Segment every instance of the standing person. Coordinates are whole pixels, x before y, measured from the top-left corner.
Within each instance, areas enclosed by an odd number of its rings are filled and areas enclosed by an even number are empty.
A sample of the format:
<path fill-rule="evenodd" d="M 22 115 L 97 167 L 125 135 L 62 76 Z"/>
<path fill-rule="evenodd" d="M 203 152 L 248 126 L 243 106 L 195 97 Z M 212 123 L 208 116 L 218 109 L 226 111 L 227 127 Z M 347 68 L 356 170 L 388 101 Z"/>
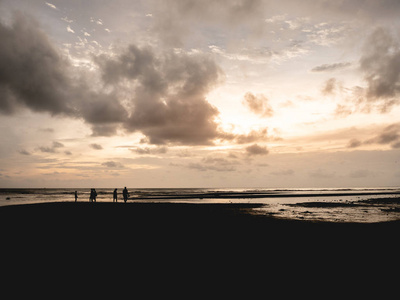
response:
<path fill-rule="evenodd" d="M 96 201 L 97 193 L 95 189 L 93 189 L 93 199 L 95 203 Z"/>
<path fill-rule="evenodd" d="M 94 196 L 94 189 L 91 189 L 89 200 L 89 202 L 93 202 Z"/>
<path fill-rule="evenodd" d="M 113 201 L 114 203 L 114 199 L 116 203 L 117 201 L 117 189 L 115 189 L 113 193 Z"/>
<path fill-rule="evenodd" d="M 129 193 L 128 195 L 128 191 L 126 187 L 124 187 L 123 192 L 123 196 L 125 204 L 126 203 L 128 199 Z"/>
<path fill-rule="evenodd" d="M 75 202 L 77 202 L 78 196 L 77 191 L 75 191 L 74 194 L 75 198 Z"/>

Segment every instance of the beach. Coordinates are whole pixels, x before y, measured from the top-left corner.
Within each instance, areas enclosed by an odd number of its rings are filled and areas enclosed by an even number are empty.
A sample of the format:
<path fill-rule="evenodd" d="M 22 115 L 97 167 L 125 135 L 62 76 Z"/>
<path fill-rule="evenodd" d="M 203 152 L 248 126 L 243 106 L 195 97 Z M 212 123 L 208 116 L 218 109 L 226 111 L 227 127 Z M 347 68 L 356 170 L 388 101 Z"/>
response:
<path fill-rule="evenodd" d="M 89 241 L 97 243 L 105 242 L 120 244 L 138 243 L 145 246 L 164 244 L 186 245 L 193 244 L 214 246 L 228 244 L 243 244 L 260 245 L 279 242 L 296 247 L 307 242 L 312 244 L 325 243 L 334 245 L 346 242 L 352 244 L 374 242 L 386 243 L 394 240 L 392 235 L 397 235 L 400 229 L 400 221 L 368 223 L 314 221 L 277 218 L 271 215 L 253 213 L 262 207 L 262 204 L 226 204 L 164 203 L 123 203 L 51 202 L 44 203 L 4 206 L 0 208 L 0 224 L 4 233 L 12 239 L 17 236 L 19 240 L 23 237 L 29 240 L 39 239 L 46 242 L 48 238 L 67 244 L 85 244 Z"/>
<path fill-rule="evenodd" d="M 302 281 L 317 280 L 330 287 L 331 282 L 326 280 L 326 275 L 340 274 L 340 280 L 349 281 L 371 269 L 377 270 L 389 268 L 398 255 L 398 235 L 400 228 L 400 221 L 380 222 L 376 223 L 330 222 L 286 219 L 264 214 L 255 214 L 254 210 L 261 208 L 262 204 L 131 203 L 48 202 L 0 207 L 0 221 L 2 248 L 2 257 L 8 271 L 15 278 L 28 274 L 33 277 L 45 270 L 53 282 L 59 282 L 59 274 L 65 281 L 61 285 L 76 286 L 75 277 L 79 278 L 80 286 L 90 289 L 87 283 L 99 280 L 107 287 L 110 280 L 116 284 L 124 283 L 125 290 L 132 285 L 134 290 L 145 287 L 145 292 L 159 291 L 160 286 L 187 292 L 186 287 L 193 287 L 192 293 L 201 293 L 204 287 L 220 286 L 221 281 L 230 286 L 229 293 L 235 293 L 236 289 L 231 284 L 246 283 L 252 285 L 256 283 L 261 287 L 272 278 L 281 284 Z M 101 294 L 102 289 L 96 289 L 95 293 Z"/>

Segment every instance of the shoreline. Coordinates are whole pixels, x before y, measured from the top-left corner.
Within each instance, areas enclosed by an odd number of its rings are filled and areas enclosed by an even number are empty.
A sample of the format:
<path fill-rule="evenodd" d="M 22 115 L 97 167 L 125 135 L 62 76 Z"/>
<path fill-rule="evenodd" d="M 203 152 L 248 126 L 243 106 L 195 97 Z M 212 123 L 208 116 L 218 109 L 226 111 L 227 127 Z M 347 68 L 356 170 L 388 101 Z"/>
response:
<path fill-rule="evenodd" d="M 396 195 L 400 196 L 400 192 L 348 192 L 316 193 L 296 193 L 294 194 L 282 192 L 269 192 L 259 193 L 247 192 L 233 193 L 227 192 L 225 193 L 215 193 L 193 194 L 188 194 L 169 196 L 160 196 L 138 197 L 133 197 L 128 200 L 153 200 L 194 199 L 212 199 L 216 198 L 221 199 L 242 199 L 265 198 L 301 198 L 310 197 L 308 198 L 317 197 L 332 197 L 355 196 L 377 196 L 392 195 Z"/>
<path fill-rule="evenodd" d="M 190 221 L 192 217 L 199 218 L 215 218 L 211 221 L 222 221 L 241 222 L 245 221 L 251 223 L 265 224 L 274 223 L 294 223 L 312 226 L 370 226 L 382 224 L 391 224 L 400 228 L 400 220 L 390 221 L 361 223 L 357 222 L 338 222 L 319 220 L 302 220 L 280 217 L 276 217 L 272 214 L 261 214 L 252 210 L 262 208 L 266 204 L 254 203 L 203 203 L 171 202 L 129 202 L 125 203 L 121 202 L 116 203 L 112 202 L 98 202 L 92 203 L 88 202 L 60 201 L 61 202 L 54 201 L 54 202 L 15 204 L 0 206 L 0 223 L 8 219 L 20 219 L 23 217 L 24 222 L 30 219 L 36 219 L 49 217 L 60 216 L 69 214 L 74 217 L 79 217 L 81 221 L 85 221 L 85 213 L 88 221 L 93 217 L 103 216 L 112 219 L 121 216 L 142 221 L 148 218 L 153 218 L 157 217 L 159 222 L 168 219 L 178 220 L 183 219 Z M 357 204 L 313 202 L 306 203 L 288 204 L 292 206 L 303 206 L 308 207 L 315 206 L 322 207 L 350 205 L 359 205 Z M 61 218 L 58 222 L 63 222 Z M 398 197 L 394 200 L 398 201 Z"/>

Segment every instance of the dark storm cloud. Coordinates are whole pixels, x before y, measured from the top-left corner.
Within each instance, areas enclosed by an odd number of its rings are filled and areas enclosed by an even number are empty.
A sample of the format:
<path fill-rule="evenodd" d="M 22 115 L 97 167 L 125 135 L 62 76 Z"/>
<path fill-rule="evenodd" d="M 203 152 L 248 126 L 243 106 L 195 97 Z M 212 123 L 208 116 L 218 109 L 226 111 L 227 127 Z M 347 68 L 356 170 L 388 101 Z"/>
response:
<path fill-rule="evenodd" d="M 390 109 L 390 107 L 399 102 L 397 98 L 400 94 L 400 44 L 398 39 L 388 30 L 384 28 L 377 28 L 369 37 L 366 42 L 363 50 L 363 54 L 360 60 L 360 68 L 364 75 L 364 78 L 367 83 L 366 100 L 370 102 L 380 102 L 382 106 L 380 111 L 385 112 Z"/>
<path fill-rule="evenodd" d="M 103 136 L 107 137 L 116 135 L 119 127 L 119 124 L 96 124 L 91 126 L 92 132 L 92 136 L 96 137 L 99 136 Z"/>
<path fill-rule="evenodd" d="M 132 132 L 139 131 L 147 136 L 149 143 L 154 144 L 176 143 L 181 144 L 211 144 L 212 140 L 222 136 L 214 119 L 218 116 L 219 111 L 206 100 L 206 95 L 220 81 L 222 72 L 213 60 L 206 55 L 177 53 L 171 51 L 159 53 L 148 47 L 141 48 L 131 45 L 116 57 L 100 56 L 95 59 L 102 72 L 102 77 L 106 85 L 117 87 L 121 83 L 127 81 L 132 94 L 131 103 L 133 109 L 129 117 L 123 124 L 125 129 Z"/>
<path fill-rule="evenodd" d="M 118 100 L 116 95 L 108 94 L 104 94 L 91 92 L 86 94 L 86 98 L 81 102 L 80 109 L 80 113 L 82 116 L 88 123 L 96 125 L 97 124 L 102 124 L 100 125 L 122 122 L 127 119 L 128 113 Z"/>
<path fill-rule="evenodd" d="M 0 24 L 0 91 L 1 97 L 0 112 L 6 114 L 17 113 L 20 107 L 26 107 L 34 111 L 82 119 L 91 127 L 93 136 L 111 136 L 117 134 L 118 130 L 123 129 L 129 132 L 140 132 L 145 135 L 149 144 L 186 144 L 191 145 L 212 144 L 214 140 L 233 140 L 237 137 L 220 130 L 216 119 L 219 114 L 218 109 L 209 103 L 206 98 L 207 94 L 223 80 L 224 75 L 211 56 L 199 53 L 187 53 L 183 51 L 159 50 L 149 47 L 139 47 L 132 45 L 113 56 L 100 55 L 92 58 L 100 70 L 103 86 L 96 84 L 96 92 L 92 88 L 92 79 L 83 73 L 77 73 L 68 59 L 60 54 L 41 30 L 37 22 L 25 14 L 16 13 L 11 26 Z M 263 114 L 271 114 L 271 110 L 266 105 Z"/>
<path fill-rule="evenodd" d="M 38 29 L 38 24 L 33 18 L 21 13 L 15 13 L 13 21 L 10 27 L 0 23 L 0 99 L 0 111 L 4 113 L 11 113 L 17 110 L 19 106 L 24 105 L 37 112 L 49 112 L 54 115 L 57 114 L 72 114 L 74 110 L 69 101 L 65 91 L 69 89 L 70 83 L 64 72 L 68 65 L 52 46 L 46 35 L 42 31 Z"/>
<path fill-rule="evenodd" d="M 128 116 L 126 111 L 117 99 L 117 95 L 91 91 L 88 81 L 83 77 L 72 76 L 71 66 L 67 59 L 61 56 L 53 46 L 47 37 L 41 30 L 37 21 L 25 14 L 18 12 L 14 14 L 12 25 L 8 27 L 0 23 L 0 82 L 0 113 L 7 114 L 15 113 L 23 106 L 37 112 L 47 112 L 53 115 L 60 115 L 83 119 L 94 127 L 94 135 L 110 135 L 111 132 L 116 133 L 115 124 L 124 121 Z"/>
<path fill-rule="evenodd" d="M 97 93 L 88 91 L 82 91 L 81 94 L 84 97 L 79 104 L 79 116 L 83 118 L 87 123 L 91 125 L 92 132 L 92 136 L 112 136 L 116 134 L 121 122 L 127 121 L 128 113 L 118 99 L 116 94 Z"/>
<path fill-rule="evenodd" d="M 243 104 L 249 108 L 252 112 L 263 117 L 272 117 L 274 112 L 270 104 L 269 103 L 269 99 L 263 95 L 261 94 L 255 95 L 249 92 L 244 95 L 244 97 Z"/>

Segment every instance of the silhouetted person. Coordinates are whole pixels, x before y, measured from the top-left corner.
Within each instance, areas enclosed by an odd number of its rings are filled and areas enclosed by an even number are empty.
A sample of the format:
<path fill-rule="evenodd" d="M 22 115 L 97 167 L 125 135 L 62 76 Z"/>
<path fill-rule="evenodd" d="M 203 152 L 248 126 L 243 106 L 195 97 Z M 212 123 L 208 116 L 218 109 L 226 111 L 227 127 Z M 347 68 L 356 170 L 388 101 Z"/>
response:
<path fill-rule="evenodd" d="M 128 195 L 128 191 L 126 187 L 124 187 L 123 192 L 123 197 L 125 204 L 127 202 L 129 194 Z"/>
<path fill-rule="evenodd" d="M 116 203 L 117 201 L 117 189 L 115 189 L 113 193 L 113 201 L 114 203 L 114 199 Z"/>
<path fill-rule="evenodd" d="M 93 189 L 93 199 L 95 203 L 96 201 L 97 193 L 95 189 Z"/>
<path fill-rule="evenodd" d="M 96 202 L 97 193 L 95 189 L 91 189 L 89 201 L 90 199 L 90 202 L 94 202 L 92 201 Z"/>
<path fill-rule="evenodd" d="M 77 202 L 78 196 L 77 191 L 75 191 L 74 194 L 75 198 L 75 202 Z"/>

